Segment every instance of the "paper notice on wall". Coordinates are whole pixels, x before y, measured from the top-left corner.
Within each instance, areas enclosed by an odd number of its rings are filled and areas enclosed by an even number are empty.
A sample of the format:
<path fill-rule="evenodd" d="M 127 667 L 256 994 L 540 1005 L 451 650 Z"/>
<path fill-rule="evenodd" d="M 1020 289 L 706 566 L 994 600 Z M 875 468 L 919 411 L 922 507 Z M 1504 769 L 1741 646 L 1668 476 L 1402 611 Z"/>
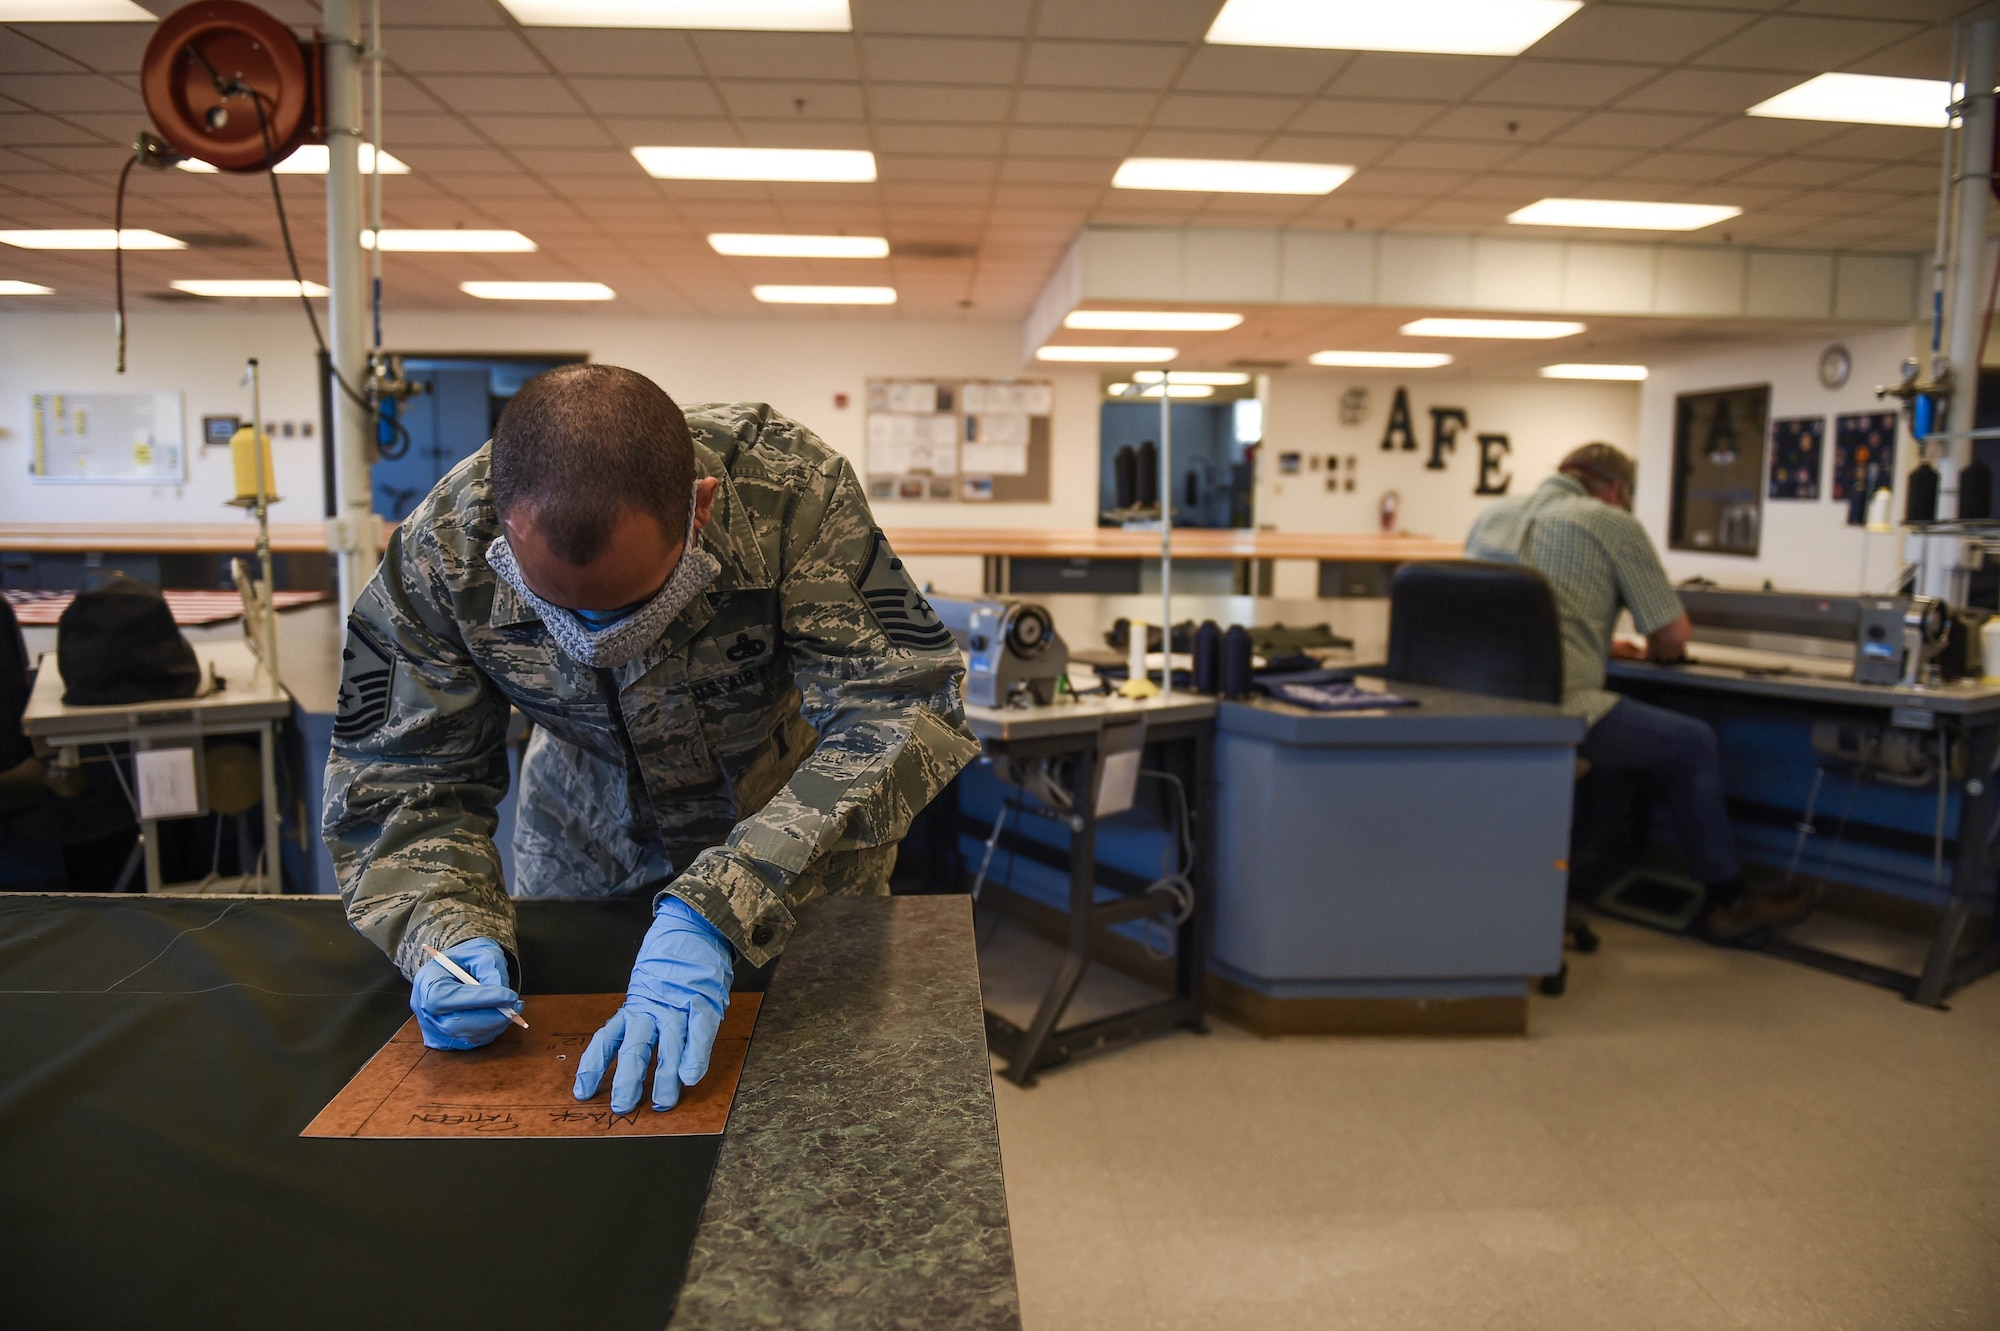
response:
<path fill-rule="evenodd" d="M 1028 447 L 1030 439 L 1030 419 L 1027 414 L 1012 412 L 989 412 L 968 417 L 967 440 L 962 451 L 961 464 L 964 472 L 1009 476 L 1025 475 L 1028 470 Z"/>
<path fill-rule="evenodd" d="M 991 383 L 969 382 L 963 388 L 963 408 L 968 414 L 1007 413 L 1029 416 L 1052 414 L 1052 386 L 1047 382 L 1024 383 Z"/>
<path fill-rule="evenodd" d="M 868 469 L 871 474 L 900 474 L 923 471 L 941 474 L 955 473 L 958 469 L 957 444 L 957 417 L 950 415 L 915 415 L 871 414 L 868 419 Z"/>
<path fill-rule="evenodd" d="M 870 401 L 871 410 L 897 413 L 930 415 L 939 412 L 939 385 L 933 382 L 909 381 L 892 381 L 877 385 L 881 389 L 880 404 Z"/>

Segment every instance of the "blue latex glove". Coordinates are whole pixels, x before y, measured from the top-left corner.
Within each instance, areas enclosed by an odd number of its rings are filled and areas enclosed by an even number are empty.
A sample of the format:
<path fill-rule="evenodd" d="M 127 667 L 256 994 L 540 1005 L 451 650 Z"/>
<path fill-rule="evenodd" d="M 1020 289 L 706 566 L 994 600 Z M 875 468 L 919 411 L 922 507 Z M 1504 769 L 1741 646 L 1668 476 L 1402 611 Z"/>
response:
<path fill-rule="evenodd" d="M 617 1060 L 611 1095 L 611 1111 L 622 1114 L 635 1110 L 657 1048 L 659 1064 L 651 1098 L 654 1110 L 666 1111 L 677 1105 L 683 1085 L 695 1085 L 707 1072 L 712 1046 L 729 1000 L 733 953 L 721 934 L 681 899 L 665 895 L 656 908 L 655 918 L 640 948 L 624 1004 L 592 1038 L 579 1063 L 573 1093 L 579 1101 L 595 1096 L 607 1067 Z"/>
<path fill-rule="evenodd" d="M 521 998 L 509 985 L 506 958 L 498 942 L 477 936 L 443 950 L 444 954 L 482 983 L 470 987 L 451 975 L 435 958 L 426 961 L 413 982 L 410 1007 L 417 1018 L 425 1045 L 432 1049 L 472 1050 L 490 1042 L 510 1025 L 502 1007 L 518 1010 Z"/>

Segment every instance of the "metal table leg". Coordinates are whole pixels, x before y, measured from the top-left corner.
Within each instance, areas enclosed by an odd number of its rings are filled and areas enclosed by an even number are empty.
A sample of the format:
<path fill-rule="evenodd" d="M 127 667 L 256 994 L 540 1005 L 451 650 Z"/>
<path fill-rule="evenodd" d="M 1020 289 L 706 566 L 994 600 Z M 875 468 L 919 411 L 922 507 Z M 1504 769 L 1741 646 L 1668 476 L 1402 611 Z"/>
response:
<path fill-rule="evenodd" d="M 1959 947 L 1980 891 L 1994 878 L 1996 834 L 2000 834 L 2000 791 L 2000 726 L 1987 722 L 1966 725 L 1960 736 L 1965 748 L 1965 776 L 1958 823 L 1951 892 L 1921 974 L 1909 998 L 1922 1005 L 1941 1009 L 1952 990 L 1995 968 L 1996 958 L 1993 944 L 1966 965 L 1959 963 Z"/>
<path fill-rule="evenodd" d="M 1089 963 L 1090 938 L 1096 882 L 1095 831 L 1096 744 L 1094 735 L 1087 746 L 1077 749 L 1072 786 L 1074 799 L 1070 853 L 1069 933 L 1064 961 L 1030 1024 L 1009 1052 L 1009 1061 L 1003 1075 L 1023 1088 L 1031 1084 L 1037 1066 Z M 995 1018 L 988 1017 L 989 1032 Z"/>

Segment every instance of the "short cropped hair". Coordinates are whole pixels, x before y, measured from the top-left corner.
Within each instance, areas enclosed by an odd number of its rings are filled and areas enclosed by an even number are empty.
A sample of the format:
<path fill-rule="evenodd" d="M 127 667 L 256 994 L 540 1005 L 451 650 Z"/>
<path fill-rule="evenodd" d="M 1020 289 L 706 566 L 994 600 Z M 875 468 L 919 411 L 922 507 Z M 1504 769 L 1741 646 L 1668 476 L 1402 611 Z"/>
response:
<path fill-rule="evenodd" d="M 1575 449 L 1561 461 L 1558 469 L 1561 473 L 1573 476 L 1590 488 L 1615 484 L 1622 486 L 1629 497 L 1635 489 L 1636 465 L 1632 458 L 1608 443 L 1592 442 Z"/>
<path fill-rule="evenodd" d="M 526 382 L 502 412 L 493 436 L 490 465 L 495 508 L 503 519 L 522 505 L 533 511 L 536 528 L 554 555 L 573 565 L 587 565 L 604 552 L 621 511 L 631 508 L 655 518 L 671 540 L 681 539 L 688 522 L 694 474 L 692 441 L 683 412 L 659 386 L 635 371 L 606 365 L 573 363 L 546 372 Z"/>

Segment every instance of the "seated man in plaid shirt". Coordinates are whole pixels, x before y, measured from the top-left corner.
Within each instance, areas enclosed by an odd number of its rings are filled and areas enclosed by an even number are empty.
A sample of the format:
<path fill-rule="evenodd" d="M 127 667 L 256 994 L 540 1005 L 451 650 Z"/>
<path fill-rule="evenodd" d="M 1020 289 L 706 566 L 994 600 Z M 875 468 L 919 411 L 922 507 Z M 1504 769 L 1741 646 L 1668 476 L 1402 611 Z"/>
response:
<path fill-rule="evenodd" d="M 1700 928 L 1713 941 L 1740 944 L 1805 916 L 1811 900 L 1804 888 L 1783 892 L 1746 891 L 1726 809 L 1716 736 L 1705 721 L 1609 692 L 1604 686 L 1609 654 L 1671 662 L 1683 658 L 1692 626 L 1641 524 L 1630 514 L 1636 469 L 1632 459 L 1607 443 L 1590 443 L 1568 454 L 1557 471 L 1530 495 L 1497 501 L 1479 517 L 1466 542 L 1467 555 L 1476 559 L 1525 564 L 1541 572 L 1553 588 L 1563 639 L 1564 709 L 1585 719 L 1590 727 L 1578 752 L 1594 769 L 1639 774 L 1670 809 L 1690 870 L 1707 887 L 1708 903 Z M 1628 609 L 1646 647 L 1613 641 L 1619 611 Z"/>

